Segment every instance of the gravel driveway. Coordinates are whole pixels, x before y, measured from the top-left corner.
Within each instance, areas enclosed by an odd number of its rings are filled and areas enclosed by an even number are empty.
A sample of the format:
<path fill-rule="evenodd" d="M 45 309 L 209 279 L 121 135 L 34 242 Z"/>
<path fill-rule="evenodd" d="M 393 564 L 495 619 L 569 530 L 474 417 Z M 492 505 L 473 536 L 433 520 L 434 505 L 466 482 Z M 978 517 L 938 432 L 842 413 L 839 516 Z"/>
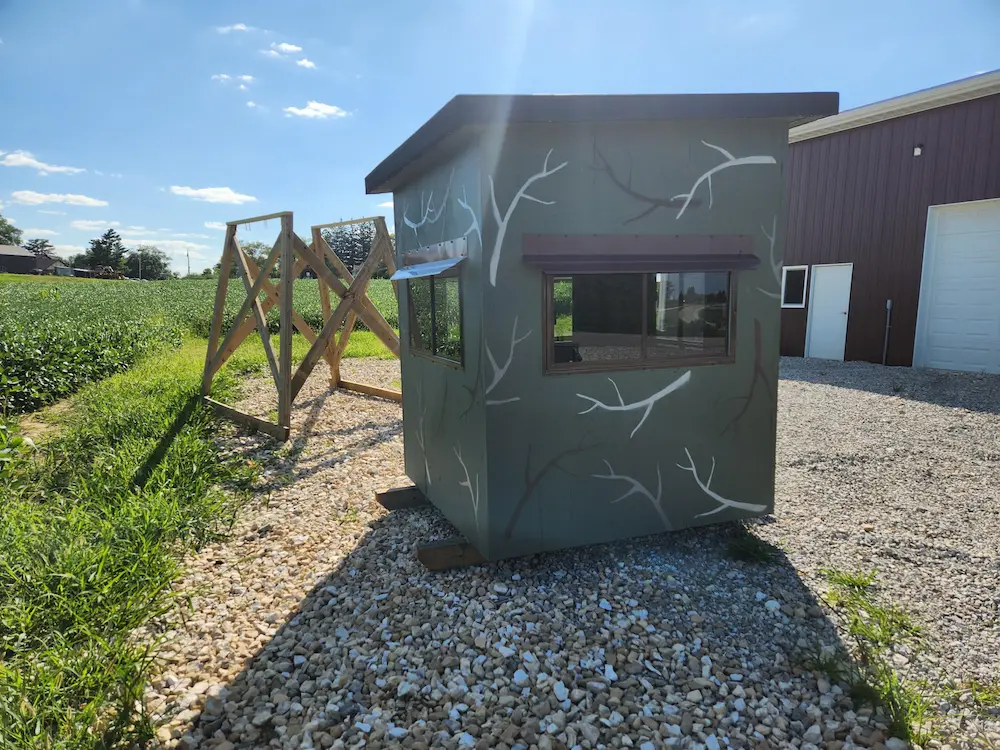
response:
<path fill-rule="evenodd" d="M 258 498 L 246 509 L 231 538 L 192 557 L 182 588 L 193 597 L 182 622 L 167 632 L 160 673 L 146 695 L 167 747 L 425 748 L 702 747 L 904 747 L 869 708 L 854 710 L 843 686 L 805 668 L 809 656 L 838 645 L 837 630 L 815 597 L 823 589 L 820 568 L 878 569 L 878 595 L 901 606 L 928 631 L 928 650 L 895 655 L 900 672 L 912 680 L 996 683 L 1000 678 L 1000 379 L 792 359 L 781 362 L 777 514 L 752 529 L 785 552 L 766 566 L 735 562 L 726 555 L 733 528 L 721 526 L 435 574 L 428 573 L 414 560 L 413 543 L 452 533 L 434 509 L 387 513 L 372 501 L 373 491 L 404 484 L 399 405 L 354 394 L 329 393 L 321 376 L 307 383 L 294 410 L 292 442 L 281 449 L 262 438 L 236 434 L 222 439 L 223 449 L 263 459 L 268 467 Z M 960 693 L 955 705 L 936 701 L 941 735 L 933 746 L 1000 746 L 1000 717 L 974 707 Z M 346 378 L 387 385 L 398 378 L 398 362 L 349 361 L 344 364 Z M 268 411 L 266 388 L 252 386 L 243 408 Z"/>

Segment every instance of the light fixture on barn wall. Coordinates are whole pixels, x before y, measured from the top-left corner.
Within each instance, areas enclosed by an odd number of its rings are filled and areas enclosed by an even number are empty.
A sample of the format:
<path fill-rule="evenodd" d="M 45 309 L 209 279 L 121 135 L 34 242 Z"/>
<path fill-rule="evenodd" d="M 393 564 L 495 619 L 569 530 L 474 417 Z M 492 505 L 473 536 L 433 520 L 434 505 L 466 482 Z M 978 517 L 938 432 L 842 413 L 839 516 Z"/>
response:
<path fill-rule="evenodd" d="M 917 157 L 921 156 L 923 147 L 922 144 L 918 144 L 914 146 L 913 151 L 913 157 Z"/>

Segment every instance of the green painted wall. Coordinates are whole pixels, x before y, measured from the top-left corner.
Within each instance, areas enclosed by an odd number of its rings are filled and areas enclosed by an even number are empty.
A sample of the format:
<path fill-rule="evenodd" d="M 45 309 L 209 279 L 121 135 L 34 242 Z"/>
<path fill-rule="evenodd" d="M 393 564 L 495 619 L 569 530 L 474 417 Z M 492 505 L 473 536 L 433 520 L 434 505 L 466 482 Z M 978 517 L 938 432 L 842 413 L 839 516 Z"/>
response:
<path fill-rule="evenodd" d="M 397 252 L 468 234 L 470 259 L 463 265 L 466 365 L 463 372 L 414 356 L 403 346 L 404 431 L 407 473 L 470 540 L 490 559 L 636 536 L 765 513 L 773 509 L 776 392 L 779 324 L 778 279 L 773 266 L 783 255 L 783 236 L 767 239 L 774 227 L 783 227 L 783 168 L 787 146 L 787 123 L 763 120 L 716 120 L 610 124 L 537 124 L 486 133 L 473 149 L 395 193 Z M 521 260 L 523 234 L 739 234 L 753 236 L 760 269 L 736 274 L 736 362 L 730 364 L 582 374 L 543 375 L 542 273 Z M 450 194 L 438 223 L 411 230 L 402 218 L 419 221 L 420 195 L 434 191 L 431 217 L 446 190 Z M 701 182 L 685 211 L 654 204 L 688 192 L 701 176 L 732 158 L 738 161 L 712 175 Z M 616 385 L 629 410 L 590 409 L 595 401 L 617 406 Z M 456 201 L 465 195 L 481 232 L 469 232 L 473 216 Z M 459 446 L 469 472 L 472 494 L 454 450 Z M 425 446 L 432 484 L 426 482 L 421 441 Z M 755 329 L 760 331 L 760 358 L 755 355 Z M 472 508 L 478 477 L 478 515 Z M 673 383 L 676 390 L 654 398 Z"/>

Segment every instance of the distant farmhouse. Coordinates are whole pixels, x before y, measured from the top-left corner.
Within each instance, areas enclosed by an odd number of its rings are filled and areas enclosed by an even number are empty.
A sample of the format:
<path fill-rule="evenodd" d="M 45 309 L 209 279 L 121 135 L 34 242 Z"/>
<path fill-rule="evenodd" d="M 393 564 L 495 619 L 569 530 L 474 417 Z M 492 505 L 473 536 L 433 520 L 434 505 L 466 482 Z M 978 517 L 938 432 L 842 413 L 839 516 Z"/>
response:
<path fill-rule="evenodd" d="M 60 257 L 44 252 L 35 254 L 19 246 L 7 245 L 0 245 L 0 273 L 62 275 L 74 276 L 73 270 Z"/>

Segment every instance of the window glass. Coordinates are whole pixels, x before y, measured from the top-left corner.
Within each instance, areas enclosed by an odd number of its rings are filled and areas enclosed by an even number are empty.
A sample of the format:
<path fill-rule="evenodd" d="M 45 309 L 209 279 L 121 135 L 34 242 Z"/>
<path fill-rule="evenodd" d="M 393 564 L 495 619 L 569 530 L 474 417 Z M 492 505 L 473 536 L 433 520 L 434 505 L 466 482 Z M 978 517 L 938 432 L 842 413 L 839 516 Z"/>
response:
<path fill-rule="evenodd" d="M 432 315 L 431 300 L 431 278 L 417 278 L 408 280 L 410 317 L 410 333 L 411 345 L 414 349 L 432 353 L 431 324 Z"/>
<path fill-rule="evenodd" d="M 650 358 L 720 357 L 728 355 L 729 325 L 729 272 L 651 273 L 650 288 L 653 297 L 647 300 L 647 307 L 653 314 L 646 341 L 647 353 Z"/>
<path fill-rule="evenodd" d="M 784 268 L 783 272 L 782 295 L 782 306 L 804 306 L 805 296 L 806 268 Z"/>
<path fill-rule="evenodd" d="M 434 311 L 435 355 L 458 362 L 462 359 L 461 315 L 459 293 L 459 280 L 457 276 L 434 276 L 433 280 L 434 294 Z"/>
<path fill-rule="evenodd" d="M 581 274 L 572 276 L 556 277 L 553 281 L 553 328 L 555 344 L 554 361 L 558 363 L 587 362 L 601 362 L 621 360 L 638 360 L 641 356 L 642 315 L 639 301 L 642 291 L 642 277 L 636 274 Z"/>
<path fill-rule="evenodd" d="M 415 278 L 407 281 L 408 286 L 410 333 L 410 340 L 413 350 L 458 363 L 462 363 L 462 331 L 460 281 L 458 275 L 454 274 Z"/>
<path fill-rule="evenodd" d="M 610 369 L 660 365 L 695 360 L 706 362 L 727 360 L 730 356 L 731 272 L 665 272 L 661 273 L 602 274 L 574 274 L 548 277 L 550 304 L 548 325 L 552 332 L 552 349 L 549 354 L 551 367 L 562 370 Z"/>

